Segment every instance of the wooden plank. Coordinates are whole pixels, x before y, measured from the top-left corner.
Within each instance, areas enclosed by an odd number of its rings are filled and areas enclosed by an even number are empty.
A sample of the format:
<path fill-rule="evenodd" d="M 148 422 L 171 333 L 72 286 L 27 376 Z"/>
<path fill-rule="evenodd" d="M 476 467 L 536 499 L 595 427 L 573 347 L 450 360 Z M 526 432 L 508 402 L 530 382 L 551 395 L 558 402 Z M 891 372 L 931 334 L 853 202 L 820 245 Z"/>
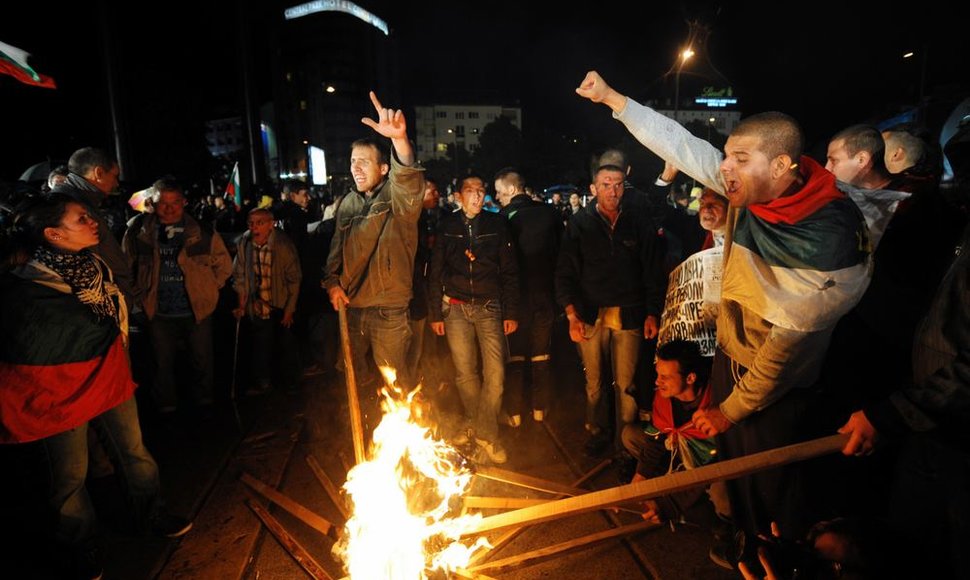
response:
<path fill-rule="evenodd" d="M 471 580 L 496 580 L 491 577 L 480 573 L 470 571 L 466 569 L 459 568 L 453 572 L 455 576 Z"/>
<path fill-rule="evenodd" d="M 474 566 L 467 568 L 471 572 L 476 572 L 484 570 L 494 573 L 499 573 L 524 567 L 581 550 L 618 537 L 624 537 L 661 526 L 652 522 L 644 521 L 603 531 L 532 551 Z"/>
<path fill-rule="evenodd" d="M 506 531 L 504 534 L 494 541 L 490 542 L 491 548 L 481 548 L 473 554 L 469 562 L 470 566 L 486 559 L 490 555 L 496 552 L 514 539 L 526 529 L 524 526 Z M 573 483 L 573 487 L 578 487 L 598 474 L 611 464 L 611 460 L 606 459 L 578 479 Z M 560 495 L 556 498 L 568 497 Z"/>
<path fill-rule="evenodd" d="M 313 474 L 342 516 L 344 521 L 348 520 L 350 516 L 349 510 L 344 497 L 340 493 L 338 489 L 320 465 L 314 456 L 307 454 L 305 459 Z"/>
<path fill-rule="evenodd" d="M 548 502 L 550 499 L 508 497 L 463 496 L 462 500 L 465 507 L 471 509 L 518 509 Z"/>
<path fill-rule="evenodd" d="M 672 473 L 664 476 L 555 501 L 488 517 L 478 522 L 465 531 L 464 535 L 478 534 L 494 529 L 552 520 L 631 502 L 640 501 L 727 479 L 731 479 L 759 471 L 839 451 L 845 444 L 848 436 L 840 434 L 774 449 L 689 470 Z"/>
<path fill-rule="evenodd" d="M 588 490 L 551 481 L 494 467 L 480 467 L 475 470 L 475 475 L 488 479 L 548 493 L 569 496 L 574 496 L 588 493 Z"/>
<path fill-rule="evenodd" d="M 346 306 L 341 305 L 339 309 L 339 325 L 344 362 L 344 369 L 350 417 L 350 424 L 356 463 L 360 464 L 366 460 L 366 450 L 364 444 L 364 437 L 360 406 L 349 336 L 346 310 Z M 359 353 L 360 357 L 366 353 Z"/>
<path fill-rule="evenodd" d="M 246 504 L 256 515 L 284 549 L 304 570 L 313 580 L 332 580 L 332 578 L 295 538 L 259 503 L 252 500 L 247 500 Z"/>
<path fill-rule="evenodd" d="M 301 521 L 325 535 L 329 535 L 333 526 L 330 522 L 282 493 L 260 481 L 244 471 L 240 476 L 240 480 L 251 488 L 258 494 L 269 501 L 277 505 Z"/>

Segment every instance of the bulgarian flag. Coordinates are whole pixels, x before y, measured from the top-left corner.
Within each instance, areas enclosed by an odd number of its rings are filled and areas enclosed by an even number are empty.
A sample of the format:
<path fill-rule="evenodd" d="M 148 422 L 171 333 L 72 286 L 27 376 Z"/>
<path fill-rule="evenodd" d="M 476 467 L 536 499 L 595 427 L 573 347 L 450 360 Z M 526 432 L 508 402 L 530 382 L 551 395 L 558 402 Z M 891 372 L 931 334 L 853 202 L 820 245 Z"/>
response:
<path fill-rule="evenodd" d="M 224 196 L 226 198 L 231 198 L 234 202 L 236 206 L 236 210 L 240 212 L 242 205 L 242 196 L 240 183 L 238 162 L 236 162 L 228 182 Z"/>
<path fill-rule="evenodd" d="M 25 51 L 16 47 L 0 42 L 0 74 L 6 74 L 12 76 L 21 82 L 27 84 L 45 88 L 56 89 L 56 83 L 52 78 L 38 73 L 27 64 L 27 60 L 30 55 Z"/>

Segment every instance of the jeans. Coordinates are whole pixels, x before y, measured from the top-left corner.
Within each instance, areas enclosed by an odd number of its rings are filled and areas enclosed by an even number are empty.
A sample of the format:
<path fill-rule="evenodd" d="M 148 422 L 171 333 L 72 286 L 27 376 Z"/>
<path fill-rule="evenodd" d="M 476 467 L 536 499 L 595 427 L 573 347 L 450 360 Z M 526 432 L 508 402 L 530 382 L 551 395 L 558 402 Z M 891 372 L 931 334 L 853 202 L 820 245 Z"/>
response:
<path fill-rule="evenodd" d="M 509 345 L 510 353 L 505 390 L 505 405 L 509 415 L 520 415 L 529 408 L 539 410 L 547 410 L 552 387 L 551 350 L 552 327 L 555 320 L 554 299 L 549 296 L 523 303 L 529 305 L 528 312 L 523 312 L 516 332 L 509 336 Z M 530 407 L 525 407 L 524 394 L 527 374 L 531 379 L 532 394 Z"/>
<path fill-rule="evenodd" d="M 411 336 L 407 306 L 399 307 L 383 307 L 347 308 L 346 313 L 354 373 L 359 387 L 359 395 L 361 399 L 361 411 L 369 427 L 376 427 L 379 421 L 380 409 L 378 398 L 380 388 L 384 386 L 383 377 L 375 377 L 371 371 L 366 358 L 367 351 L 371 351 L 373 360 L 378 367 L 385 366 L 393 368 L 397 374 L 397 382 L 408 388 L 414 387 L 407 370 L 407 354 Z"/>
<path fill-rule="evenodd" d="M 213 379 L 214 375 L 213 352 L 212 318 L 208 317 L 197 323 L 193 317 L 172 317 L 156 316 L 148 323 L 156 364 L 156 369 L 152 386 L 153 399 L 158 409 L 173 409 L 177 402 L 177 392 L 175 370 L 182 361 L 177 359 L 178 344 L 181 339 L 187 344 L 190 366 L 196 374 L 193 392 L 194 403 L 201 405 L 211 404 L 213 400 Z"/>
<path fill-rule="evenodd" d="M 586 409 L 586 423 L 590 426 L 593 433 L 609 432 L 608 411 L 602 403 L 601 380 L 602 362 L 607 355 L 611 358 L 616 396 L 617 429 L 614 434 L 617 449 L 622 449 L 619 440 L 623 425 L 631 423 L 637 418 L 637 403 L 632 394 L 635 388 L 633 380 L 643 337 L 641 328 L 617 331 L 598 324 L 594 326 L 586 325 L 585 340 L 578 343 L 578 348 L 585 370 L 587 402 Z"/>
<path fill-rule="evenodd" d="M 94 541 L 96 526 L 96 517 L 85 487 L 88 465 L 88 450 L 87 431 L 89 426 L 94 429 L 99 439 L 113 461 L 138 530 L 145 530 L 151 519 L 159 510 L 158 495 L 159 489 L 158 468 L 153 458 L 143 444 L 135 399 L 133 397 L 74 429 L 41 440 L 50 474 L 50 489 L 47 496 L 48 504 L 57 515 L 55 539 L 69 545 L 80 546 Z"/>
<path fill-rule="evenodd" d="M 496 301 L 489 301 L 484 304 L 456 304 L 444 305 L 443 311 L 446 337 L 456 369 L 456 384 L 464 409 L 464 417 L 468 427 L 474 429 L 477 438 L 496 443 L 498 433 L 497 416 L 502 399 L 507 351 L 507 342 L 504 334 L 501 305 Z M 476 347 L 480 350 L 483 367 L 483 376 L 479 375 Z"/>

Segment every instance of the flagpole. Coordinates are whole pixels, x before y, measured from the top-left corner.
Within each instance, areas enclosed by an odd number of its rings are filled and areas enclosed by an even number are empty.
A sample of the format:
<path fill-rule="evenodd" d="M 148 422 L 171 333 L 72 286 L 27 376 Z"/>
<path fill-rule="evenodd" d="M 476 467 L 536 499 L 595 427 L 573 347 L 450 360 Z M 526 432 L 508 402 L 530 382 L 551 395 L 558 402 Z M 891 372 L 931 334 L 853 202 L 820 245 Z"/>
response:
<path fill-rule="evenodd" d="M 109 21 L 109 9 L 105 0 L 98 0 L 98 6 L 101 28 L 100 34 L 102 41 L 103 59 L 112 127 L 116 156 L 120 172 L 120 178 L 125 181 L 131 177 L 128 173 L 130 158 L 125 138 L 123 119 L 121 115 L 120 93 L 118 89 L 117 73 L 114 61 L 114 57 L 112 27 Z"/>

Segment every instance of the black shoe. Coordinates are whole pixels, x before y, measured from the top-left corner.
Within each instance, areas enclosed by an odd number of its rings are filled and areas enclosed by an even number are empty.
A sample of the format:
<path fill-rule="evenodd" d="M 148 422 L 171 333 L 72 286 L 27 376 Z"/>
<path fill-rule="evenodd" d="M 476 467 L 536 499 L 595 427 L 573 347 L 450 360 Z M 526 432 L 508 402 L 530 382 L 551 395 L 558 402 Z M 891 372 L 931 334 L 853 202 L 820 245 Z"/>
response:
<path fill-rule="evenodd" d="M 186 534 L 193 527 L 193 522 L 185 518 L 165 513 L 158 515 L 151 523 L 150 529 L 152 534 L 156 536 L 168 538 L 177 538 Z"/>
<path fill-rule="evenodd" d="M 598 457 L 602 455 L 610 445 L 610 439 L 602 434 L 596 434 L 590 436 L 584 446 L 584 451 L 587 456 L 594 457 Z"/>
<path fill-rule="evenodd" d="M 613 460 L 614 464 L 617 466 L 618 474 L 618 479 L 621 484 L 629 484 L 636 472 L 637 461 L 625 451 L 616 455 Z"/>
<path fill-rule="evenodd" d="M 745 547 L 745 534 L 729 522 L 722 520 L 713 529 L 714 540 L 709 552 L 709 559 L 720 567 L 730 570 L 735 570 Z"/>

